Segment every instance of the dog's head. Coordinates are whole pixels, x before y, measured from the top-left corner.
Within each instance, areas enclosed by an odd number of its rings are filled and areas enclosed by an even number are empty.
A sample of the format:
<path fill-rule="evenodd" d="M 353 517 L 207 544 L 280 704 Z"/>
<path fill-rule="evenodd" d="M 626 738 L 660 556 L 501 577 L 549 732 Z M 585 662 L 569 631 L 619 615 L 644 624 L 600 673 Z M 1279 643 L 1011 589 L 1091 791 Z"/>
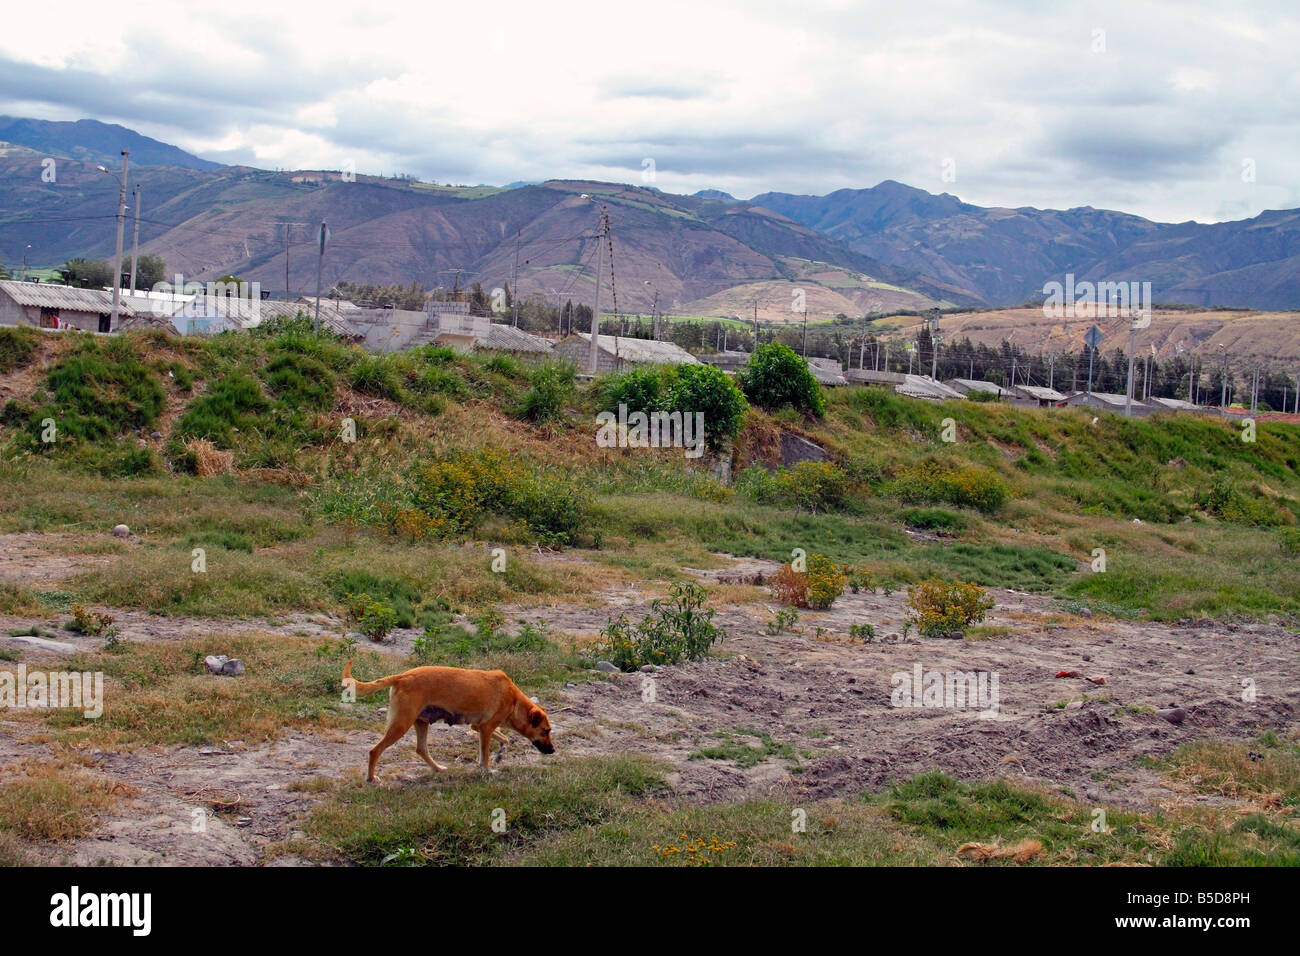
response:
<path fill-rule="evenodd" d="M 554 747 L 550 738 L 551 726 L 549 720 L 545 712 L 540 706 L 533 704 L 528 711 L 522 732 L 540 752 L 547 755 L 554 753 Z"/>

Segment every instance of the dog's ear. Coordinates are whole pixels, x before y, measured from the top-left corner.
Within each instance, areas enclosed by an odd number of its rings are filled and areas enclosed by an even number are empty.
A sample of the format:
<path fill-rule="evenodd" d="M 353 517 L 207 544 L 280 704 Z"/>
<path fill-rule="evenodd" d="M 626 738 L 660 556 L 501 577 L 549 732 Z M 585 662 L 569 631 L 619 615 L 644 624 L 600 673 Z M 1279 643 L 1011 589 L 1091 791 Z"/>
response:
<path fill-rule="evenodd" d="M 539 726 L 543 717 L 543 711 L 539 708 L 535 708 L 530 712 L 529 723 L 534 728 Z"/>

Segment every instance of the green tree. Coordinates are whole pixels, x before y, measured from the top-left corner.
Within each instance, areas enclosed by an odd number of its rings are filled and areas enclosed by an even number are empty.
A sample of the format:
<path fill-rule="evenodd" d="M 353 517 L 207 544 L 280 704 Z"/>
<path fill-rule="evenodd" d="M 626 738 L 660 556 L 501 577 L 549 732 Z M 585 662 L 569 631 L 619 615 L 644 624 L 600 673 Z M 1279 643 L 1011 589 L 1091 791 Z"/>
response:
<path fill-rule="evenodd" d="M 683 416 L 700 412 L 704 414 L 705 438 L 708 449 L 715 453 L 721 451 L 737 434 L 747 407 L 746 399 L 729 375 L 712 365 L 701 364 L 678 366 L 676 381 L 671 384 L 666 403 L 669 412 L 681 412 Z"/>
<path fill-rule="evenodd" d="M 820 387 L 804 359 L 787 346 L 779 342 L 756 347 L 749 362 L 738 374 L 740 387 L 750 402 L 769 411 L 789 406 L 802 412 L 820 417 L 824 413 L 825 403 Z"/>
<path fill-rule="evenodd" d="M 79 257 L 68 260 L 60 270 L 64 275 L 66 281 L 73 285 L 91 288 L 98 288 L 109 286 L 112 282 L 112 267 L 108 261 L 100 259 L 91 260 Z"/>

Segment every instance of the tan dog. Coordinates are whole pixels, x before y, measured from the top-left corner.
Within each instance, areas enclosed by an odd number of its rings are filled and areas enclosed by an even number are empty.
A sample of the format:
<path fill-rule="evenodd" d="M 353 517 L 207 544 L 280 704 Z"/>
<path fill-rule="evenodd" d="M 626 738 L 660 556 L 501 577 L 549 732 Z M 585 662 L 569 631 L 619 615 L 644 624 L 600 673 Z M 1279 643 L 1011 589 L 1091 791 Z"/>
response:
<path fill-rule="evenodd" d="M 386 688 L 390 689 L 386 734 L 370 751 L 367 781 L 376 782 L 375 769 L 380 755 L 415 725 L 417 737 L 417 754 L 436 770 L 447 769 L 430 758 L 427 748 L 427 736 L 430 723 L 469 724 L 479 735 L 482 770 L 487 771 L 490 745 L 493 736 L 507 740 L 496 728 L 506 723 L 527 739 L 544 755 L 555 752 L 550 737 L 550 722 L 544 710 L 523 694 L 504 672 L 429 666 L 419 667 L 370 682 L 360 682 L 351 677 L 351 660 L 345 666 L 342 677 L 343 687 L 353 687 L 356 696 L 365 696 Z"/>

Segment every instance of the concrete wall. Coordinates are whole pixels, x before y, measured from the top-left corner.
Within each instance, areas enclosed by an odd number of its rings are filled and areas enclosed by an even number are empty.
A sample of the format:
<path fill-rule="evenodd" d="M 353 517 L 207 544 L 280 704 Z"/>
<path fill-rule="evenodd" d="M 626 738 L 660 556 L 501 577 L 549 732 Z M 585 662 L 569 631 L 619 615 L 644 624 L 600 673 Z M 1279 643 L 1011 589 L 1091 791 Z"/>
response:
<path fill-rule="evenodd" d="M 573 364 L 580 373 L 590 373 L 589 356 L 590 342 L 574 336 L 563 340 L 555 345 L 554 352 Z M 602 349 L 598 354 L 598 373 L 616 372 L 630 364 L 616 359 L 613 355 Z"/>
<path fill-rule="evenodd" d="M 0 293 L 0 325 L 16 325 L 41 326 L 41 308 L 36 306 L 22 306 L 6 295 Z M 81 330 L 95 332 L 99 331 L 99 314 L 63 309 L 58 312 L 58 316 L 64 325 L 70 325 Z"/>

